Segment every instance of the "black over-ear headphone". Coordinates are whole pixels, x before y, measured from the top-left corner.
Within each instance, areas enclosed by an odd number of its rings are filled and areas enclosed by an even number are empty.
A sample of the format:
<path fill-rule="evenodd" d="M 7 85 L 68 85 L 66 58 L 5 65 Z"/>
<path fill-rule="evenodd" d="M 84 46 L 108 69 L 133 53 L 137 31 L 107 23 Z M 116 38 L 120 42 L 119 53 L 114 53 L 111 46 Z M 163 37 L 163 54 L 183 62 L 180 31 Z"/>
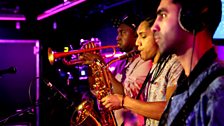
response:
<path fill-rule="evenodd" d="M 201 0 L 196 0 L 196 1 L 190 4 L 188 3 L 184 5 L 183 3 L 182 7 L 179 12 L 178 19 L 179 24 L 183 30 L 190 32 L 198 32 L 202 30 L 204 26 L 204 22 L 206 19 L 208 15 L 207 14 L 208 10 L 206 10 L 206 7 L 200 2 L 195 2 Z"/>

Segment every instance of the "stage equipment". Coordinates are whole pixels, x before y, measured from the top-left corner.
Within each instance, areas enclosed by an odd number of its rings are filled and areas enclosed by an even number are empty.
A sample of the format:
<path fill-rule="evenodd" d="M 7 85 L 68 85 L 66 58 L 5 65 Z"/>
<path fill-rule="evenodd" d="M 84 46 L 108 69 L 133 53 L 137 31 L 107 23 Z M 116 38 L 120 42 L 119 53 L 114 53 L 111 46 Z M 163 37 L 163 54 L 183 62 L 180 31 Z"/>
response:
<path fill-rule="evenodd" d="M 32 105 L 29 99 L 31 99 L 37 103 L 38 103 L 40 94 L 39 89 L 39 79 L 34 79 L 40 77 L 40 58 L 39 54 L 40 48 L 39 40 L 17 39 L 0 39 L 0 55 L 1 59 L 0 68 L 8 68 L 10 69 L 0 70 L 1 77 L 0 78 L 0 90 L 1 94 L 0 97 L 1 101 L 0 108 L 0 119 L 4 119 L 6 115 L 10 115 L 17 112 L 18 110 L 22 110 L 27 107 Z M 8 120 L 6 126 L 10 123 L 19 122 L 23 121 L 28 122 L 34 121 L 35 126 L 40 126 L 40 111 L 39 104 L 35 106 L 35 112 L 33 117 L 28 119 L 24 117 L 20 117 L 12 120 Z M 29 94 L 28 89 L 31 82 L 32 80 L 34 86 L 32 86 Z M 6 72 L 13 73 L 5 75 Z"/>

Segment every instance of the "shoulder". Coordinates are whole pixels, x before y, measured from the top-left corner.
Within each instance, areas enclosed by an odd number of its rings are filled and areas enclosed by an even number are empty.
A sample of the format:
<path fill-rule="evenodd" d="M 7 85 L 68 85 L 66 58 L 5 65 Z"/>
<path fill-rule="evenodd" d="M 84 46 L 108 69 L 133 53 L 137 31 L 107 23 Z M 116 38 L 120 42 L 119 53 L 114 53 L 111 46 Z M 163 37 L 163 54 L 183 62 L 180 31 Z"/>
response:
<path fill-rule="evenodd" d="M 137 67 L 147 67 L 147 68 L 152 66 L 152 60 L 149 60 L 145 61 L 140 58 L 140 56 L 139 56 L 135 58 L 133 62 L 133 66 L 134 65 Z"/>
<path fill-rule="evenodd" d="M 172 54 L 170 59 L 167 63 L 166 65 L 166 69 L 169 71 L 182 71 L 183 70 L 182 66 L 177 58 L 178 57 L 174 54 Z"/>
<path fill-rule="evenodd" d="M 115 62 L 115 65 L 119 67 L 121 67 L 126 64 L 126 60 L 124 59 L 120 60 L 119 60 Z"/>
<path fill-rule="evenodd" d="M 219 120 L 223 118 L 224 114 L 224 83 L 224 76 L 220 76 L 215 79 L 214 80 L 209 86 L 206 91 L 202 94 L 200 102 L 201 102 L 201 105 L 206 105 L 207 107 L 207 111 L 208 115 L 211 115 L 208 117 L 214 118 L 210 120 L 214 120 L 218 119 Z M 215 123 L 214 121 L 213 123 Z"/>
<path fill-rule="evenodd" d="M 217 96 L 214 94 L 219 94 L 217 95 L 223 94 L 222 96 L 224 97 L 224 82 L 223 84 L 224 80 L 224 63 L 221 61 L 217 61 L 215 62 L 208 68 L 207 73 L 211 75 L 210 76 L 212 75 L 214 79 L 211 82 L 207 91 L 211 93 L 208 93 L 212 96 Z"/>
<path fill-rule="evenodd" d="M 170 64 L 175 64 L 180 65 L 180 61 L 179 63 L 177 56 L 174 54 L 172 54 L 170 60 L 167 62 Z"/>
<path fill-rule="evenodd" d="M 224 62 L 219 60 L 218 60 L 214 62 L 213 62 L 209 68 L 208 67 L 208 72 L 218 71 L 222 70 L 223 72 L 224 68 Z"/>
<path fill-rule="evenodd" d="M 119 60 L 117 61 L 111 65 L 111 66 L 115 68 L 115 71 L 114 69 L 113 74 L 120 73 L 121 73 L 125 66 L 126 62 L 125 60 Z"/>
<path fill-rule="evenodd" d="M 210 79 L 212 79 L 205 93 L 209 96 L 207 97 L 213 98 L 220 97 L 220 96 L 224 97 L 224 82 L 223 84 L 224 80 L 224 66 L 223 62 L 217 61 L 215 62 L 209 67 L 208 68 L 206 72 L 205 70 L 204 76 L 209 76 Z"/>

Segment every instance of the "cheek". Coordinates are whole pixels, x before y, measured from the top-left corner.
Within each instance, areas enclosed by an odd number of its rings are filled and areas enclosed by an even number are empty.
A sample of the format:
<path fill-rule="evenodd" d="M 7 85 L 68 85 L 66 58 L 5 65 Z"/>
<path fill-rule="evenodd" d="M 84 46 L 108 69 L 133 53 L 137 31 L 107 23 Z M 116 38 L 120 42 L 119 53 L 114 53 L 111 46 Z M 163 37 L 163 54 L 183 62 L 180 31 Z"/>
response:
<path fill-rule="evenodd" d="M 175 37 L 176 39 L 176 34 L 171 32 L 165 36 L 165 41 L 167 41 L 169 43 L 173 41 L 174 41 Z"/>
<path fill-rule="evenodd" d="M 149 47 L 150 49 L 149 45 L 149 41 L 147 39 L 143 39 L 145 40 L 142 40 L 142 46 L 145 52 L 146 51 L 148 50 Z"/>
<path fill-rule="evenodd" d="M 180 35 L 180 30 L 177 24 L 171 24 L 165 28 L 164 29 L 165 41 L 168 41 L 169 44 L 171 41 L 171 44 L 173 40 L 174 42 L 176 38 L 177 39 Z"/>
<path fill-rule="evenodd" d="M 127 41 L 128 41 L 128 37 L 127 36 L 123 36 L 122 39 L 122 44 L 125 45 L 126 45 Z"/>
<path fill-rule="evenodd" d="M 142 44 L 144 48 L 145 52 L 145 53 L 149 53 L 152 49 L 152 48 L 156 48 L 155 47 L 153 43 L 153 40 L 151 39 L 148 39 L 144 40 Z"/>

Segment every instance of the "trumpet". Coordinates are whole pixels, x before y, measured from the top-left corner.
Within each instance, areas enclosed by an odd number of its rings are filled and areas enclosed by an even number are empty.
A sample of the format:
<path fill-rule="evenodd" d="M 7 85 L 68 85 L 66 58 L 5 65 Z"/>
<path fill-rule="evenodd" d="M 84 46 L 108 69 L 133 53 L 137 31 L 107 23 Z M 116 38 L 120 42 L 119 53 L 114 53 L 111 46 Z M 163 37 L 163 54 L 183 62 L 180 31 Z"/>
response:
<path fill-rule="evenodd" d="M 110 46 L 104 46 L 93 48 L 88 49 L 74 50 L 67 52 L 55 52 L 51 50 L 53 49 L 49 48 L 48 49 L 48 59 L 51 65 L 53 65 L 55 60 L 55 59 L 62 58 L 72 55 L 86 53 L 88 52 L 99 51 L 103 49 L 111 49 L 109 48 L 113 49 L 113 53 L 112 55 L 113 57 L 116 53 L 116 48 L 119 46 L 112 45 Z M 81 63 L 83 61 L 77 60 L 79 61 L 72 61 L 73 65 L 77 63 Z"/>

